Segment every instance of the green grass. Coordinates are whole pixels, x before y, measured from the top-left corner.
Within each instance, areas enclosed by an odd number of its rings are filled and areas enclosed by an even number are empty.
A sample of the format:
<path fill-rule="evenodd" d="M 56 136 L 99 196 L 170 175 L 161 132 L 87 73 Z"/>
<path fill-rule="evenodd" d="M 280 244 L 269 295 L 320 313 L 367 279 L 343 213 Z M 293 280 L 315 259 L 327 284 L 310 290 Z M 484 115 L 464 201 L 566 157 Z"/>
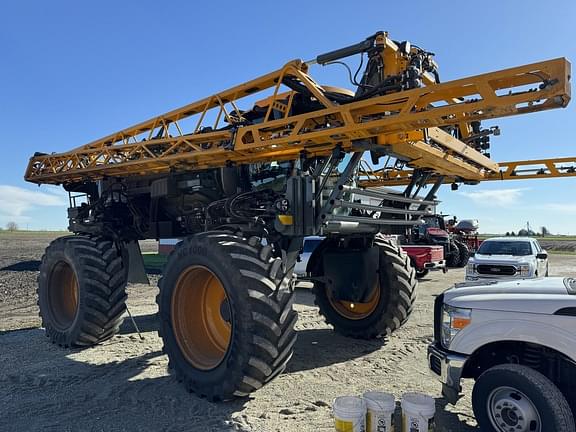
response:
<path fill-rule="evenodd" d="M 558 250 L 548 250 L 546 251 L 550 254 L 557 255 L 576 255 L 576 251 Z"/>

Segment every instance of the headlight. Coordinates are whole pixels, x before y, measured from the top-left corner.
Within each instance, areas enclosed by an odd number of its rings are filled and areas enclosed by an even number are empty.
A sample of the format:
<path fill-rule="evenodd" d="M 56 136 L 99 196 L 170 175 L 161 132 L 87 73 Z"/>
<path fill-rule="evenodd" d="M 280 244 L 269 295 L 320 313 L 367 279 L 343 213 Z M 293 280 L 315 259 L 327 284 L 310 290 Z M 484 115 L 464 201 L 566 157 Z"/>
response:
<path fill-rule="evenodd" d="M 471 309 L 457 308 L 446 305 L 443 306 L 441 336 L 441 342 L 444 348 L 448 349 L 452 341 L 457 334 L 471 323 Z"/>
<path fill-rule="evenodd" d="M 468 274 L 472 274 L 475 273 L 476 267 L 477 266 L 473 263 L 468 262 L 466 269 L 466 273 Z"/>
<path fill-rule="evenodd" d="M 522 276 L 529 276 L 530 274 L 530 265 L 528 264 L 520 264 L 519 267 L 519 275 Z"/>

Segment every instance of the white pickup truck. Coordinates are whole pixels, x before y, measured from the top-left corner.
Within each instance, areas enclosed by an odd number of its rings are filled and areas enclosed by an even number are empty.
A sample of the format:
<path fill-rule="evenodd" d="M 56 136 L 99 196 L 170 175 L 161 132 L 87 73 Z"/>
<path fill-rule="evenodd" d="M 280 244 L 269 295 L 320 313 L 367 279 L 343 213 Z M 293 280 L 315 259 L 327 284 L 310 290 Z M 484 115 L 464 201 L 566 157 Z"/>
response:
<path fill-rule="evenodd" d="M 436 298 L 434 316 L 434 340 L 428 350 L 429 367 L 439 378 L 443 385 L 443 394 L 450 403 L 456 403 L 462 391 L 461 379 L 475 379 L 472 395 L 473 410 L 482 432 L 575 432 L 572 410 L 576 410 L 576 279 L 552 277 L 507 281 L 481 281 L 458 284 Z"/>
<path fill-rule="evenodd" d="M 469 259 L 466 269 L 466 281 L 472 281 L 482 279 L 492 279 L 531 278 L 541 276 L 548 276 L 548 253 L 542 249 L 539 243 L 536 239 L 528 237 L 495 237 L 483 241 L 474 256 Z"/>

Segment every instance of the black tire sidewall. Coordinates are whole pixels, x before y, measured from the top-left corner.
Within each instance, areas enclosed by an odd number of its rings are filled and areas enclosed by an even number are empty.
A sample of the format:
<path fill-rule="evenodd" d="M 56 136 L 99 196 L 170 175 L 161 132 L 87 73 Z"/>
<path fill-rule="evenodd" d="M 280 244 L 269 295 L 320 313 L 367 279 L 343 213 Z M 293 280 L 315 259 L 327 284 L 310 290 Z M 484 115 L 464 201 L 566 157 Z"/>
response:
<path fill-rule="evenodd" d="M 180 370 L 181 375 L 191 380 L 190 384 L 202 391 L 202 389 L 217 384 L 242 378 L 241 371 L 248 360 L 248 356 L 242 347 L 246 347 L 250 342 L 251 330 L 250 326 L 251 318 L 249 309 L 239 306 L 248 304 L 247 289 L 232 289 L 236 286 L 242 286 L 242 277 L 229 256 L 216 248 L 209 247 L 209 239 L 200 237 L 187 240 L 175 251 L 176 257 L 168 261 L 161 284 L 159 305 L 163 338 L 166 350 L 170 351 L 172 366 Z M 228 298 L 232 320 L 232 328 L 230 344 L 224 358 L 219 365 L 212 369 L 204 371 L 193 367 L 187 360 L 181 351 L 172 328 L 171 315 L 171 305 L 175 287 L 179 277 L 187 268 L 198 265 L 204 266 L 214 273 L 221 282 Z M 230 377 L 231 372 L 237 372 L 238 376 Z"/>
<path fill-rule="evenodd" d="M 458 267 L 460 259 L 460 251 L 456 242 L 452 241 L 450 243 L 450 250 L 451 250 L 449 254 L 446 258 L 447 264 L 450 267 Z"/>
<path fill-rule="evenodd" d="M 322 283 L 317 282 L 314 284 L 315 302 L 328 323 L 332 324 L 336 331 L 348 336 L 359 338 L 368 339 L 385 335 L 388 331 L 387 317 L 393 315 L 392 309 L 397 307 L 398 300 L 392 297 L 400 295 L 391 287 L 399 283 L 392 272 L 386 271 L 394 268 L 390 258 L 381 249 L 379 258 L 380 262 L 379 280 L 380 298 L 375 308 L 367 317 L 360 319 L 350 319 L 342 315 L 337 311 L 329 300 L 327 287 Z M 334 246 L 334 242 L 330 239 L 325 239 L 322 244 L 318 246 L 312 257 L 307 270 L 314 276 L 323 275 L 322 255 L 326 249 Z M 409 263 L 409 258 L 403 255 L 406 263 L 412 269 Z M 398 248 L 398 254 L 402 254 Z M 392 327 L 391 331 L 397 329 Z"/>
<path fill-rule="evenodd" d="M 458 267 L 465 267 L 467 264 L 470 257 L 470 252 L 468 246 L 464 243 L 460 241 L 455 241 L 455 243 L 458 249 L 459 253 Z"/>
<path fill-rule="evenodd" d="M 490 432 L 499 432 L 493 428 L 487 406 L 488 398 L 493 390 L 499 387 L 510 387 L 516 389 L 530 399 L 538 411 L 544 426 L 558 432 L 569 432 L 568 429 L 560 427 L 554 414 L 553 405 L 553 401 L 550 396 L 551 390 L 547 391 L 529 380 L 524 376 L 509 370 L 492 368 L 479 377 L 475 384 L 473 389 L 472 400 L 474 413 L 478 423 L 483 431 Z M 546 377 L 531 369 L 523 367 L 537 374 L 554 386 Z"/>
<path fill-rule="evenodd" d="M 68 240 L 77 238 L 74 236 L 67 236 L 56 240 L 49 246 L 40 267 L 38 283 L 38 302 L 42 315 L 43 324 L 45 328 L 47 335 L 55 342 L 62 345 L 73 345 L 82 331 L 81 324 L 84 320 L 87 298 L 86 294 L 85 279 L 82 274 L 82 269 L 84 264 L 75 250 L 73 243 Z M 49 285 L 55 268 L 60 262 L 64 262 L 70 266 L 75 274 L 78 285 L 78 302 L 76 314 L 73 321 L 68 328 L 62 329 L 53 323 L 57 320 L 54 316 L 49 297 Z"/>

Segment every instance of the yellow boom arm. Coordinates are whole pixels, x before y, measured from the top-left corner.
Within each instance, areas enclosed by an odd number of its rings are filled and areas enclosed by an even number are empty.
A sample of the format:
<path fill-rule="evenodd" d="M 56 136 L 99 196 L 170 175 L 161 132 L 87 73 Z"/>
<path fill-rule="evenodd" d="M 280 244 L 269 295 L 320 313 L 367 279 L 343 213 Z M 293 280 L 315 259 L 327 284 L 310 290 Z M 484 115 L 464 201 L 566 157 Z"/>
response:
<path fill-rule="evenodd" d="M 331 88 L 318 85 L 308 74 L 308 64 L 298 60 L 290 62 L 281 69 L 67 152 L 56 154 L 36 154 L 30 161 L 24 178 L 30 182 L 59 184 L 111 176 L 147 175 L 182 170 L 195 170 L 236 164 L 295 159 L 304 151 L 309 157 L 329 155 L 337 144 L 345 151 L 378 150 L 396 157 L 414 168 L 425 168 L 439 174 L 471 181 L 481 181 L 499 174 L 501 167 L 465 142 L 471 122 L 567 106 L 570 99 L 570 64 L 566 59 L 561 58 L 437 84 L 425 79 L 422 87 L 343 103 L 336 102 L 327 96 Z M 270 93 L 263 107 L 265 114 L 257 124 L 247 121 L 239 105 L 255 94 L 266 90 Z M 294 100 L 298 92 L 285 90 L 286 80 L 296 83 L 318 103 L 318 109 L 301 114 L 293 112 Z M 383 58 L 398 55 L 398 47 L 386 37 Z M 456 125 L 460 128 L 462 140 L 455 138 L 440 127 Z"/>
<path fill-rule="evenodd" d="M 486 175 L 481 181 L 512 180 L 541 179 L 548 178 L 576 177 L 576 157 L 559 158 L 504 162 L 500 162 L 498 171 Z M 411 169 L 401 170 L 393 168 L 389 170 L 378 170 L 361 176 L 360 181 L 360 185 L 364 187 L 393 186 L 403 186 L 409 184 L 413 173 Z M 453 183 L 461 180 L 452 176 L 444 176 L 443 183 Z M 440 176 L 434 175 L 428 178 L 428 183 L 435 183 Z"/>

